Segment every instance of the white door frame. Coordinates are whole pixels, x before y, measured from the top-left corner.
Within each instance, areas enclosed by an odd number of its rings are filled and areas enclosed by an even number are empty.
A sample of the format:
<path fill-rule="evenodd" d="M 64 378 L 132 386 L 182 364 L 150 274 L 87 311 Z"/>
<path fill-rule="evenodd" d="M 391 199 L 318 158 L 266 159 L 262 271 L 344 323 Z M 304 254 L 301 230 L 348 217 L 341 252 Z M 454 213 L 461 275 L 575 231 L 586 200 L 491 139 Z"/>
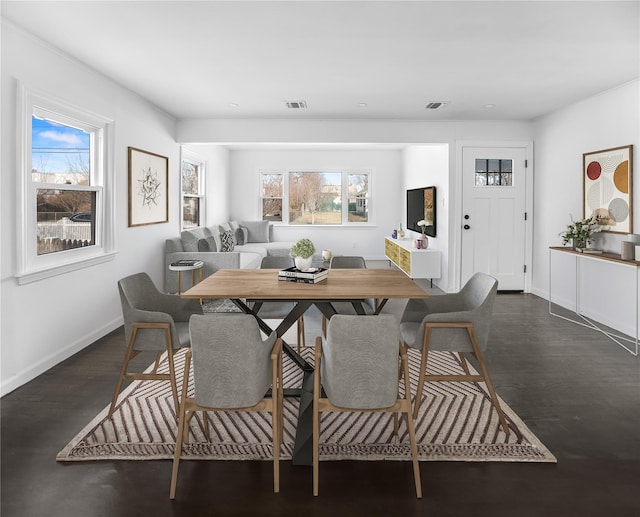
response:
<path fill-rule="evenodd" d="M 525 260 L 526 270 L 524 280 L 524 292 L 531 292 L 532 279 L 533 241 L 533 223 L 534 219 L 533 206 L 533 175 L 534 171 L 533 154 L 533 141 L 455 141 L 455 168 L 452 188 L 453 196 L 452 238 L 453 248 L 450 252 L 450 278 L 454 278 L 454 292 L 460 291 L 461 286 L 462 255 L 461 257 L 462 238 L 463 160 L 463 152 L 465 148 L 480 148 L 484 147 L 491 148 L 524 148 L 527 162 L 527 167 L 525 171 L 525 210 L 527 217 L 525 224 Z"/>

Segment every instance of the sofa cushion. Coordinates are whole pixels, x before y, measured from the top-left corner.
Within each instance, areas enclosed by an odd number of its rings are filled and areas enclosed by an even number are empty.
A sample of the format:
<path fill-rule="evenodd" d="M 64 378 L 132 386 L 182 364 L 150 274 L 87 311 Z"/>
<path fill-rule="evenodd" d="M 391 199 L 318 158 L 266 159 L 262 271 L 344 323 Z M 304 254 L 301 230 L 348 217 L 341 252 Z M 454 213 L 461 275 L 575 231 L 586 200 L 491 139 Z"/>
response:
<path fill-rule="evenodd" d="M 235 245 L 234 232 L 229 230 L 220 233 L 221 242 L 222 246 L 221 252 L 229 252 L 234 251 Z"/>
<path fill-rule="evenodd" d="M 242 221 L 241 226 L 246 228 L 248 232 L 248 243 L 269 243 L 269 221 Z"/>
<path fill-rule="evenodd" d="M 236 244 L 239 245 L 243 245 L 247 243 L 248 241 L 248 232 L 247 228 L 242 227 L 238 227 L 234 232 Z"/>
<path fill-rule="evenodd" d="M 256 253 L 247 252 L 243 252 L 239 254 L 240 258 L 240 269 L 259 269 L 262 259 L 261 255 Z"/>
<path fill-rule="evenodd" d="M 191 252 L 198 252 L 198 241 L 204 236 L 198 235 L 192 230 L 186 230 L 181 233 L 181 238 L 184 251 Z"/>
<path fill-rule="evenodd" d="M 217 245 L 216 241 L 213 236 L 209 236 L 198 241 L 198 251 L 203 252 L 217 252 Z"/>
<path fill-rule="evenodd" d="M 258 243 L 247 243 L 249 244 L 239 245 L 235 247 L 235 251 L 243 253 L 247 252 L 248 253 L 258 254 L 262 258 L 267 256 L 267 251 L 264 244 Z"/>

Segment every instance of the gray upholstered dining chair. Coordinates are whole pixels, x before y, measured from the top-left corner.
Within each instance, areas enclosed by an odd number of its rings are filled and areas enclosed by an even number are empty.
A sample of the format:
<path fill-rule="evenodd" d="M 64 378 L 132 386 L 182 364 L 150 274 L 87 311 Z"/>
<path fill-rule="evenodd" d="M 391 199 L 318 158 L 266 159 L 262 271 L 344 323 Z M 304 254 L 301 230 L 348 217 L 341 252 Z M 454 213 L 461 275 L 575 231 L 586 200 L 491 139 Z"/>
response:
<path fill-rule="evenodd" d="M 175 350 L 189 345 L 189 319 L 192 314 L 202 314 L 202 309 L 197 300 L 186 300 L 174 295 L 159 292 L 150 278 L 146 273 L 138 273 L 124 278 L 118 281 L 118 287 L 122 308 L 127 348 L 108 414 L 108 419 L 112 416 L 124 380 L 170 380 L 176 411 L 179 407 L 173 356 Z M 151 373 L 128 372 L 129 361 L 143 351 L 157 351 L 154 367 Z M 167 352 L 169 369 L 169 374 L 157 373 L 159 362 L 163 352 Z"/>
<path fill-rule="evenodd" d="M 361 256 L 333 256 L 329 264 L 330 269 L 363 269 L 367 268 L 365 259 Z M 355 315 L 356 312 L 351 302 L 331 302 L 337 314 Z M 362 307 L 366 315 L 367 314 L 374 314 L 376 306 L 374 299 L 367 299 L 363 300 Z M 322 323 L 322 335 L 326 335 L 326 325 L 327 321 L 325 316 L 323 314 Z"/>
<path fill-rule="evenodd" d="M 509 435 L 509 429 L 498 399 L 493 387 L 482 353 L 487 346 L 498 282 L 495 278 L 483 273 L 475 273 L 458 293 L 433 296 L 425 299 L 412 299 L 408 301 L 401 318 L 400 329 L 403 341 L 410 347 L 421 349 L 421 364 L 413 415 L 416 419 L 422 399 L 424 381 L 445 381 L 484 382 L 505 433 Z M 449 351 L 458 353 L 465 375 L 427 375 L 427 359 L 430 351 Z M 465 357 L 468 353 L 474 354 L 480 369 L 480 374 L 471 373 Z"/>
<path fill-rule="evenodd" d="M 272 416 L 273 462 L 274 492 L 279 492 L 279 461 L 283 422 L 282 415 L 283 392 L 282 383 L 282 341 L 273 333 L 264 340 L 254 315 L 233 313 L 212 313 L 204 315 L 194 315 L 190 321 L 191 349 L 186 356 L 183 378 L 188 380 L 193 357 L 193 397 L 188 397 L 188 382 L 183 382 L 182 387 L 177 436 L 173 462 L 170 492 L 171 500 L 175 497 L 182 446 L 188 433 L 190 418 L 198 411 L 268 411 Z M 209 437 L 208 418 L 203 414 L 205 436 Z"/>
<path fill-rule="evenodd" d="M 342 412 L 365 411 L 394 413 L 394 432 L 398 434 L 397 413 L 404 414 L 408 430 L 416 493 L 418 498 L 422 498 L 422 492 L 413 417 L 412 418 L 408 367 L 406 346 L 400 342 L 398 319 L 393 315 L 335 315 L 329 320 L 326 337 L 318 337 L 316 341 L 313 416 L 313 494 L 317 497 L 319 486 L 319 444 L 321 425 L 321 413 L 326 412 Z M 399 377 L 404 377 L 404 396 L 399 396 Z"/>
<path fill-rule="evenodd" d="M 291 302 L 269 301 L 261 304 L 257 313 L 262 319 L 284 319 L 293 309 L 295 304 Z M 294 266 L 293 258 L 289 256 L 267 256 L 262 259 L 260 269 L 283 269 Z M 306 346 L 304 323 L 304 317 L 302 314 L 296 323 L 297 348 L 299 354 L 302 346 Z"/>

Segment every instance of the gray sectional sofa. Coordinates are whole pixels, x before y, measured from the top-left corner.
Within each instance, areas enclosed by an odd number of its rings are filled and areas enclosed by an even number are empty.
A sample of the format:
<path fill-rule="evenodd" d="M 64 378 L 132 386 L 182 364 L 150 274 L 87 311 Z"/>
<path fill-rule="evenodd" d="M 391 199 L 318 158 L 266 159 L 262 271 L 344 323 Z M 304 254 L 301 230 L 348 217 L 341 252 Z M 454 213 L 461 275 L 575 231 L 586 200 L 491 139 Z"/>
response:
<path fill-rule="evenodd" d="M 259 268 L 263 257 L 268 255 L 287 256 L 291 247 L 295 243 L 289 242 L 278 242 L 273 240 L 273 228 L 269 221 L 231 221 L 217 226 L 201 227 L 183 231 L 180 237 L 167 239 L 165 245 L 165 292 L 174 293 L 178 292 L 177 279 L 177 273 L 169 270 L 169 264 L 184 259 L 204 261 L 203 279 L 220 269 L 251 268 Z M 183 291 L 191 285 L 185 274 L 182 287 Z"/>

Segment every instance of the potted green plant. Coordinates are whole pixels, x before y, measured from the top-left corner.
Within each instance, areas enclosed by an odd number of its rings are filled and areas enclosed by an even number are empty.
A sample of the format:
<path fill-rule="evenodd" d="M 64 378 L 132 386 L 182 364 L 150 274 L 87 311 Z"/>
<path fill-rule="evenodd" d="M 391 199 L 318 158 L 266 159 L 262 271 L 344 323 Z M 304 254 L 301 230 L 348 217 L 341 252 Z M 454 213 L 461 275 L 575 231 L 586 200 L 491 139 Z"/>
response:
<path fill-rule="evenodd" d="M 592 216 L 583 220 L 573 221 L 567 225 L 567 229 L 559 234 L 563 239 L 563 245 L 565 245 L 571 241 L 572 245 L 575 249 L 581 249 L 586 248 L 589 243 L 592 242 L 593 233 L 600 231 L 600 227 L 595 216 Z"/>
<path fill-rule="evenodd" d="M 301 239 L 292 246 L 290 250 L 290 256 L 293 257 L 296 267 L 301 270 L 305 270 L 310 268 L 312 263 L 312 257 L 315 252 L 315 246 L 308 238 Z"/>

